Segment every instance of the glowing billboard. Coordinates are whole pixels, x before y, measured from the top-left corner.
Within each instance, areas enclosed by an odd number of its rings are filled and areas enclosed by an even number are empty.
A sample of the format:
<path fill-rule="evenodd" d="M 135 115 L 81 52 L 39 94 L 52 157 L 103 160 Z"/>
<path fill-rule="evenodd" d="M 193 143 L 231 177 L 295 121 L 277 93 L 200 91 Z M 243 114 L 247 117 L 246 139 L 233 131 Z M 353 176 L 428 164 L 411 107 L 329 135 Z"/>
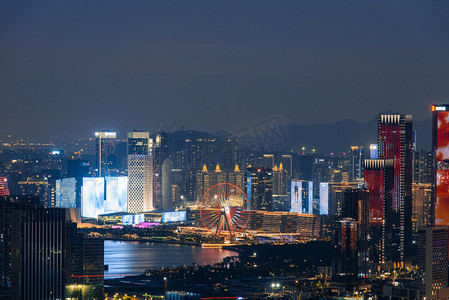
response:
<path fill-rule="evenodd" d="M 434 121 L 434 145 L 436 164 L 435 200 L 435 225 L 449 225 L 449 111 L 446 111 L 448 107 L 446 106 L 432 106 Z"/>
<path fill-rule="evenodd" d="M 142 214 L 130 214 L 128 215 L 123 215 L 122 218 L 122 225 L 137 225 L 143 222 L 144 222 L 144 215 Z"/>
<path fill-rule="evenodd" d="M 75 178 L 65 178 L 61 180 L 56 180 L 55 202 L 55 206 L 58 207 L 76 207 L 76 182 Z"/>
<path fill-rule="evenodd" d="M 103 177 L 94 177 L 90 178 L 83 178 L 82 199 L 82 206 L 81 213 L 82 217 L 94 218 L 98 218 L 98 215 L 104 214 L 104 202 L 105 197 L 104 192 L 104 187 L 105 181 Z"/>
<path fill-rule="evenodd" d="M 313 182 L 309 181 L 295 180 L 291 180 L 291 207 L 290 211 L 305 214 L 313 214 Z"/>
<path fill-rule="evenodd" d="M 319 197 L 320 203 L 319 202 L 320 211 L 320 215 L 327 215 L 329 211 L 329 184 L 327 183 L 320 183 L 320 188 Z"/>
<path fill-rule="evenodd" d="M 181 222 L 186 221 L 186 211 L 175 211 L 171 212 L 163 212 L 162 215 L 162 223 L 175 222 Z"/>
<path fill-rule="evenodd" d="M 124 212 L 128 212 L 128 177 L 106 177 L 106 192 L 105 209 L 105 213 Z"/>

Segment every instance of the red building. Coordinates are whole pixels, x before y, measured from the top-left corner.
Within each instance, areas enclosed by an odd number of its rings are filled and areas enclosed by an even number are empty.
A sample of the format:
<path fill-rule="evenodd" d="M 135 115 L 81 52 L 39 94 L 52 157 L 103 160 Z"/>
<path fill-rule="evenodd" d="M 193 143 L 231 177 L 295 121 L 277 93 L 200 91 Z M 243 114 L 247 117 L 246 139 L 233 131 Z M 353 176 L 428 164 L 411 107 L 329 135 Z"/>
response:
<path fill-rule="evenodd" d="M 449 225 L 449 105 L 433 105 L 432 110 L 433 135 L 432 137 L 433 151 L 435 159 L 434 164 L 434 174 L 432 182 L 432 212 L 435 214 L 430 218 L 435 225 Z"/>
<path fill-rule="evenodd" d="M 6 177 L 0 177 L 0 196 L 9 196 L 10 194 L 8 186 L 7 179 Z"/>
<path fill-rule="evenodd" d="M 414 135 L 412 128 L 412 115 L 388 114 L 390 115 L 378 115 L 378 147 L 379 159 L 392 159 L 394 166 L 393 177 L 393 190 L 391 207 L 383 206 L 387 210 L 392 210 L 393 220 L 392 228 L 395 242 L 395 247 L 398 251 L 394 258 L 395 262 L 405 262 L 409 263 L 411 259 L 412 235 L 412 189 L 413 167 Z"/>

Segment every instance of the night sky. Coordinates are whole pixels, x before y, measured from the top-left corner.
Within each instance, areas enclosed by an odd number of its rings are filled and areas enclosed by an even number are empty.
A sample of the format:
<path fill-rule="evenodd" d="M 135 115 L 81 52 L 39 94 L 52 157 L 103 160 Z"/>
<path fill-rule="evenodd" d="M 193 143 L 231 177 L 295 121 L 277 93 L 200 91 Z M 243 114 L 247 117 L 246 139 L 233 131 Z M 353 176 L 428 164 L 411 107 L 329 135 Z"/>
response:
<path fill-rule="evenodd" d="M 449 1 L 156 1 L 4 1 L 0 2 L 0 136 L 10 133 L 23 136 L 40 136 L 60 134 L 76 134 L 91 135 L 95 130 L 109 128 L 123 133 L 131 129 L 157 130 L 161 121 L 165 130 L 178 118 L 172 130 L 183 128 L 209 131 L 234 130 L 279 115 L 284 123 L 310 124 L 327 123 L 348 119 L 366 123 L 384 110 L 413 114 L 418 121 L 430 118 L 430 103 L 449 103 Z"/>

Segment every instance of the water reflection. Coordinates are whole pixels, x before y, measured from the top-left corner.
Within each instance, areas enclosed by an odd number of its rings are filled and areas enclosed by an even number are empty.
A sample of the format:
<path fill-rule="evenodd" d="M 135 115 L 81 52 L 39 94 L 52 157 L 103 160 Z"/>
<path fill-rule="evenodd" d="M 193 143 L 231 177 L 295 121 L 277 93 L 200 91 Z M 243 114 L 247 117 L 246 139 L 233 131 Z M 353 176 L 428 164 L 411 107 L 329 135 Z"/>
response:
<path fill-rule="evenodd" d="M 212 248 L 205 248 L 183 245 L 161 244 L 114 241 L 105 241 L 104 246 L 105 264 L 109 265 L 109 270 L 105 271 L 106 278 L 120 277 L 120 274 L 142 274 L 146 269 L 151 268 L 182 266 L 186 265 L 190 266 L 194 263 L 201 265 L 215 263 L 221 261 L 224 257 L 237 255 L 237 253 L 232 251 Z"/>

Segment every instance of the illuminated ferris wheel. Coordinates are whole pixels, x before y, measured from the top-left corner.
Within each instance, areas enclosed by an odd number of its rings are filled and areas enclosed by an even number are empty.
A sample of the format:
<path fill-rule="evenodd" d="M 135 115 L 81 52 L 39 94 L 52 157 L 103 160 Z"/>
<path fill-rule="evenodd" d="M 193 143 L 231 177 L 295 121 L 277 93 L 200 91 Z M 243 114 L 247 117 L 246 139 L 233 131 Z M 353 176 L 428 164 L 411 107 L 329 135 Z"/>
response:
<path fill-rule="evenodd" d="M 215 231 L 216 236 L 220 235 L 222 231 L 228 231 L 232 241 L 236 234 L 242 231 L 248 224 L 250 213 L 250 203 L 244 192 L 238 186 L 228 183 L 222 183 L 213 186 L 205 193 L 202 199 L 200 207 L 200 215 L 203 225 L 210 230 Z"/>

